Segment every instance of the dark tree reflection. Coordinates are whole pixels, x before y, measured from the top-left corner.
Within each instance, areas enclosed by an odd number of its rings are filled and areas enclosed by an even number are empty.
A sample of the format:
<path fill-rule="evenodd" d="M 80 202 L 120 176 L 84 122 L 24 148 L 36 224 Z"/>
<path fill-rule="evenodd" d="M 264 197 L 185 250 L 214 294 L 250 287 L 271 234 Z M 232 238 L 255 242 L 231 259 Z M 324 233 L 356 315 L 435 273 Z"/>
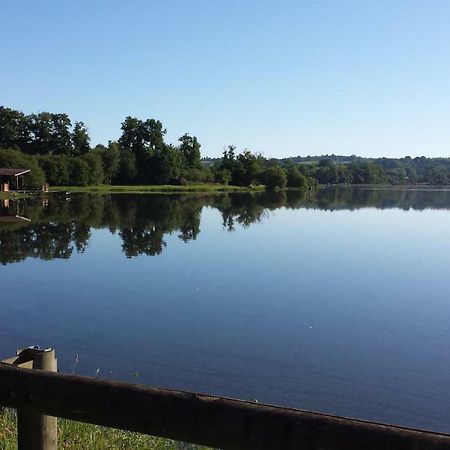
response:
<path fill-rule="evenodd" d="M 52 194 L 45 198 L 10 201 L 2 200 L 0 204 L 0 261 L 3 265 L 24 260 L 31 257 L 47 260 L 58 258 L 70 258 L 74 252 L 83 252 L 88 247 L 92 229 L 107 229 L 112 233 L 119 233 L 122 240 L 122 252 L 129 258 L 144 255 L 160 255 L 166 246 L 166 236 L 173 234 L 186 243 L 194 241 L 200 233 L 201 214 L 204 207 L 214 208 L 222 214 L 223 227 L 231 232 L 239 226 L 246 227 L 263 220 L 270 212 L 279 208 L 297 209 L 352 210 L 364 207 L 412 209 L 450 209 L 450 190 L 414 190 L 339 188 L 322 188 L 316 192 L 285 191 L 236 194 L 139 195 L 118 194 L 114 195 L 86 194 L 73 195 L 68 198 L 60 194 Z"/>

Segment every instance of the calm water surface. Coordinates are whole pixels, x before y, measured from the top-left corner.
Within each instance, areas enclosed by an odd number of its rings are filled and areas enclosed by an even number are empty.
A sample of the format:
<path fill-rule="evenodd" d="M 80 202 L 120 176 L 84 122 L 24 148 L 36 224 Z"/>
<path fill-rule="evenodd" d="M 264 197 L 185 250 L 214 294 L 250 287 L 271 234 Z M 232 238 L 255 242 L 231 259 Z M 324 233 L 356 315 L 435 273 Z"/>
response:
<path fill-rule="evenodd" d="M 205 195 L 51 195 L 42 199 L 3 203 L 0 213 L 0 357 L 8 357 L 18 348 L 34 344 L 56 347 L 61 371 L 118 379 L 266 402 L 354 417 L 450 432 L 450 191 L 341 189 L 324 189 L 314 196 L 297 193 Z"/>

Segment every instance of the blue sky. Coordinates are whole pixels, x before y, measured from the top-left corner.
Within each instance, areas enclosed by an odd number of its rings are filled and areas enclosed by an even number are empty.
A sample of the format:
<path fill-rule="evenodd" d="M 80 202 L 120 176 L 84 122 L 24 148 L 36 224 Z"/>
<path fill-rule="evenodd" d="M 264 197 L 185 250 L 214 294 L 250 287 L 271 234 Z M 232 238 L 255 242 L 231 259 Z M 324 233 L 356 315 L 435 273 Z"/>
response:
<path fill-rule="evenodd" d="M 204 155 L 219 156 L 225 145 L 232 144 L 274 157 L 315 154 L 356 154 L 364 156 L 400 156 L 405 155 L 450 156 L 450 1 L 446 0 L 348 0 L 272 1 L 200 0 L 196 1 L 92 0 L 11 0 L 0 2 L 0 103 L 29 113 L 38 111 L 67 112 L 73 120 L 83 120 L 89 128 L 93 144 L 119 138 L 121 121 L 128 115 L 160 119 L 167 128 L 169 143 L 187 131 L 199 137 Z"/>

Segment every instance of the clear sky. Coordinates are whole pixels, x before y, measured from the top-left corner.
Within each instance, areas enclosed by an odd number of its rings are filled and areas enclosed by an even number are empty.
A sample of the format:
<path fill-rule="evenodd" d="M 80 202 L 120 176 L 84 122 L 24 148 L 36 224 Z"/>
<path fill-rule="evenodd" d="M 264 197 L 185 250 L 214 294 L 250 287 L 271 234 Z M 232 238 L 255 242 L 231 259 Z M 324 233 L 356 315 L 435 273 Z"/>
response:
<path fill-rule="evenodd" d="M 161 120 L 168 130 L 168 142 L 174 142 L 187 131 L 200 139 L 203 155 L 218 156 L 225 145 L 232 144 L 276 157 L 315 154 L 356 154 L 364 156 L 450 156 L 450 0 L 291 0 L 287 1 L 245 0 L 57 0 L 5 0 L 0 3 L 0 103 L 27 113 L 43 111 L 67 112 L 73 120 L 83 120 L 89 128 L 93 144 L 119 138 L 121 121 L 128 115 Z"/>

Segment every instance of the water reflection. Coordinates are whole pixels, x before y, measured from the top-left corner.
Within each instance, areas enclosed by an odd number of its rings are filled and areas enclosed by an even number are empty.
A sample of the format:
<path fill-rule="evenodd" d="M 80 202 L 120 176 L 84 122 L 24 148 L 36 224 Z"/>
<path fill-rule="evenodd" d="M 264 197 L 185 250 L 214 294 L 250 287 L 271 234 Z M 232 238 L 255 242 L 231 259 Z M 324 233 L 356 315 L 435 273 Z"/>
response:
<path fill-rule="evenodd" d="M 29 257 L 45 259 L 70 258 L 74 251 L 83 252 L 88 245 L 92 229 L 109 229 L 111 233 L 119 233 L 122 241 L 122 252 L 129 258 L 143 254 L 153 256 L 161 254 L 166 244 L 165 235 L 176 233 L 183 242 L 194 241 L 200 232 L 201 211 L 205 207 L 214 208 L 221 212 L 223 225 L 226 230 L 233 231 L 237 225 L 247 227 L 262 220 L 269 211 L 284 207 L 293 209 L 310 208 L 332 211 L 345 209 L 350 210 L 369 207 L 383 209 L 387 208 L 414 209 L 450 209 L 450 190 L 410 190 L 347 188 L 326 188 L 314 193 L 293 191 L 286 191 L 271 193 L 159 195 L 135 195 L 119 194 L 115 195 L 83 194 L 72 195 L 69 199 L 65 195 L 55 194 L 38 199 L 2 200 L 0 211 L 0 261 L 2 265 L 22 261 Z"/>

